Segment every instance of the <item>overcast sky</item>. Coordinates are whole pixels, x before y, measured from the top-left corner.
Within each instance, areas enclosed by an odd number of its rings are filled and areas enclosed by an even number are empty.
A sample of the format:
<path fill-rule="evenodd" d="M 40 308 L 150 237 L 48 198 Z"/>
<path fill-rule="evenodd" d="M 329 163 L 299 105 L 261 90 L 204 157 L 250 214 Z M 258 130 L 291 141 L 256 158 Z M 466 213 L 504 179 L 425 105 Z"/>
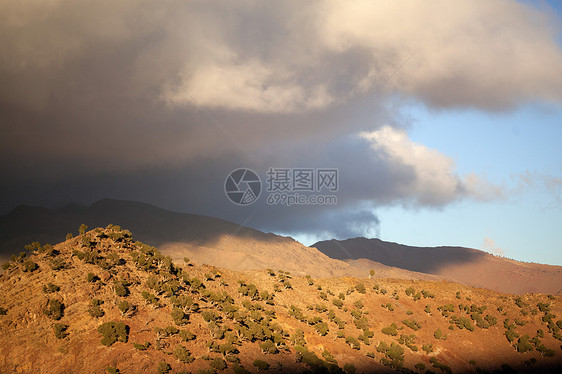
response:
<path fill-rule="evenodd" d="M 216 216 L 267 231 L 294 236 L 310 245 L 317 239 L 369 236 L 414 245 L 463 245 L 517 259 L 562 265 L 562 154 L 559 143 L 562 138 L 562 19 L 558 2 L 498 0 L 364 1 L 131 1 L 78 0 L 24 1 L 4 0 L 0 4 L 0 174 L 0 213 L 6 213 L 19 204 L 59 207 L 71 201 L 89 204 L 105 197 L 143 201 L 172 210 Z M 311 168 L 338 168 L 339 186 L 336 205 L 271 206 L 266 203 L 266 173 L 269 168 Z M 231 203 L 223 191 L 226 176 L 236 168 L 251 168 L 262 178 L 262 194 L 255 203 L 243 207 Z"/>

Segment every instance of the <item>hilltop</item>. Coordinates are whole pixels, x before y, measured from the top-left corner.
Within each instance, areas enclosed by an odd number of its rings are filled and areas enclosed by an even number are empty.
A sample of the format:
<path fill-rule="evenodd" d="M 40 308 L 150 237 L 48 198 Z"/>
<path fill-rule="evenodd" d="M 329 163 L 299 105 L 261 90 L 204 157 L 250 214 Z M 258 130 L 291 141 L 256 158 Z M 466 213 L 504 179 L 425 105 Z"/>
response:
<path fill-rule="evenodd" d="M 393 279 L 321 278 L 294 275 L 280 268 L 257 271 L 236 271 L 192 263 L 189 258 L 177 263 L 153 247 L 133 239 L 130 231 L 110 225 L 88 231 L 82 226 L 78 235 L 53 246 L 34 243 L 4 266 L 5 272 L 0 277 L 0 366 L 8 372 L 29 373 L 79 372 L 83 373 L 192 372 L 202 373 L 219 372 L 375 372 L 396 371 L 423 373 L 427 371 L 449 373 L 509 371 L 532 372 L 554 371 L 562 365 L 562 299 L 558 296 L 535 294 L 512 296 L 443 281 L 437 282 Z"/>

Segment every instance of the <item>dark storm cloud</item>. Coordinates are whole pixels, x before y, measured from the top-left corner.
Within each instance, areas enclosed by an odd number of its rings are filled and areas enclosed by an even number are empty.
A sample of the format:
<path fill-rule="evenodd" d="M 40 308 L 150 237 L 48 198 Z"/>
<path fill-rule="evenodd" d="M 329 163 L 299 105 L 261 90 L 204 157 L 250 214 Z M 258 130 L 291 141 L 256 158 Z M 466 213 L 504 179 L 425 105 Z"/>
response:
<path fill-rule="evenodd" d="M 483 2 L 459 1 L 446 20 L 436 16 L 448 1 L 410 3 L 409 7 L 398 1 L 383 8 L 368 0 L 343 7 L 340 2 L 176 1 L 58 1 L 42 2 L 4 1 L 0 7 L 0 89 L 2 184 L 0 206 L 4 212 L 18 204 L 59 205 L 69 201 L 91 202 L 106 197 L 147 201 L 170 209 L 214 215 L 241 222 L 252 214 L 250 225 L 268 230 L 287 232 L 322 232 L 326 229 L 341 237 L 375 230 L 378 221 L 372 210 L 377 206 L 394 204 L 439 207 L 462 198 L 490 199 L 501 193 L 473 175 L 456 175 L 453 160 L 412 141 L 399 128 L 405 125 L 387 97 L 415 98 L 435 108 L 468 107 L 499 109 L 530 99 L 561 100 L 561 53 L 554 41 L 554 22 L 547 15 L 510 1 Z M 252 207 L 240 208 L 229 203 L 222 190 L 225 176 L 236 167 L 249 167 L 263 174 L 270 167 L 338 167 L 341 181 L 337 206 L 269 207 L 262 200 Z"/>

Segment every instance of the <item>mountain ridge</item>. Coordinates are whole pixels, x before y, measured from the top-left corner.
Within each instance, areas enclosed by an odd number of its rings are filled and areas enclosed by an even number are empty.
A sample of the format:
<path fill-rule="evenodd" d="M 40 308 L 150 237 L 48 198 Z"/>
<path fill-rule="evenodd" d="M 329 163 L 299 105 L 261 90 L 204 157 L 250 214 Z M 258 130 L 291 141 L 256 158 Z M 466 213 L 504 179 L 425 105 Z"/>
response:
<path fill-rule="evenodd" d="M 379 239 L 369 239 L 361 237 L 353 239 L 321 241 L 312 245 L 330 257 L 342 260 L 355 260 L 364 259 L 381 263 L 388 266 L 401 268 L 406 270 L 439 276 L 473 286 L 487 288 L 508 293 L 516 293 L 541 292 L 557 294 L 562 292 L 562 266 L 521 262 L 496 256 L 476 249 L 456 246 L 422 247 L 409 246 L 391 242 L 386 242 Z"/>

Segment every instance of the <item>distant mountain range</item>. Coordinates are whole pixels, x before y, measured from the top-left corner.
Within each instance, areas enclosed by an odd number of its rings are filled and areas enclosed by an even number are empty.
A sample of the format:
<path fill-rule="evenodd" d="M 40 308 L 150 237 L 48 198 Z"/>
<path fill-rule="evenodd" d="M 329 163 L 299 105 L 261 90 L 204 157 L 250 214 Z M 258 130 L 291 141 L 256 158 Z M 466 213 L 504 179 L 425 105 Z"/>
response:
<path fill-rule="evenodd" d="M 359 258 L 365 268 L 369 268 L 373 262 L 416 272 L 439 276 L 472 286 L 487 288 L 501 292 L 518 294 L 523 293 L 541 293 L 562 294 L 562 266 L 557 266 L 520 262 L 492 255 L 479 250 L 460 247 L 418 247 L 408 246 L 376 239 L 355 238 L 341 241 L 333 240 L 319 242 L 313 245 L 329 257 L 350 262 Z"/>
<path fill-rule="evenodd" d="M 58 210 L 36 207 L 20 206 L 0 218 L 0 256 L 3 261 L 22 250 L 25 245 L 33 241 L 44 243 L 57 243 L 64 240 L 67 233 L 75 233 L 82 222 L 90 227 L 99 227 L 116 224 L 134 232 L 137 239 L 159 248 L 161 252 L 182 263 L 185 257 L 198 264 L 208 264 L 235 270 L 283 269 L 294 274 L 328 278 L 345 276 L 368 277 L 370 270 L 375 270 L 375 277 L 432 280 L 447 280 L 510 293 L 536 292 L 558 294 L 562 286 L 562 267 L 556 266 L 523 263 L 493 256 L 479 250 L 455 247 L 418 248 L 372 239 L 359 238 L 340 241 L 335 240 L 320 242 L 311 247 L 307 247 L 291 238 L 263 232 L 213 217 L 173 212 L 139 202 L 105 199 L 88 206 L 72 204 Z"/>

